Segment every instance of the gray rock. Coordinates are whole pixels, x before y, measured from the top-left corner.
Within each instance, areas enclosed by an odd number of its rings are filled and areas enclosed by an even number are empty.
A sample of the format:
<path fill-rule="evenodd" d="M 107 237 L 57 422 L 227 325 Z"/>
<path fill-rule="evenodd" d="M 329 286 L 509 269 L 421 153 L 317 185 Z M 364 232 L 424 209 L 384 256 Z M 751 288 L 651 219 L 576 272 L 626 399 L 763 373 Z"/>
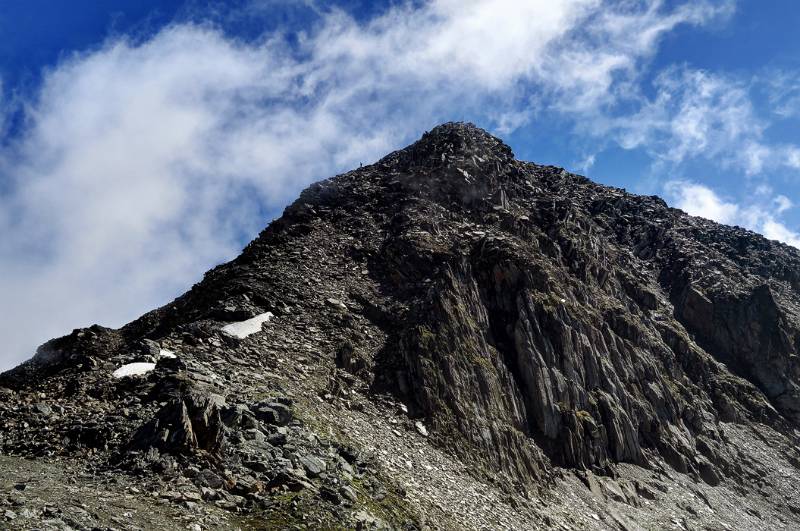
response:
<path fill-rule="evenodd" d="M 254 425 L 246 425 L 242 420 L 248 418 L 252 419 L 254 418 L 252 413 L 247 406 L 240 404 L 236 404 L 223 407 L 220 413 L 221 419 L 226 426 L 231 427 L 237 427 L 241 424 L 243 428 L 252 428 L 257 427 Z"/>
<path fill-rule="evenodd" d="M 698 463 L 698 467 L 701 478 L 708 484 L 712 486 L 716 486 L 720 484 L 721 481 L 720 476 L 715 466 L 706 459 L 700 458 Z"/>
<path fill-rule="evenodd" d="M 356 492 L 353 488 L 348 485 L 344 485 L 339 489 L 339 493 L 343 498 L 352 502 L 357 501 L 358 497 Z"/>
<path fill-rule="evenodd" d="M 324 301 L 329 306 L 340 311 L 347 311 L 348 309 L 346 305 L 338 299 L 333 298 L 329 298 Z"/>
<path fill-rule="evenodd" d="M 319 494 L 322 499 L 332 504 L 337 505 L 341 503 L 341 497 L 338 492 L 334 488 L 324 485 L 319 490 Z"/>
<path fill-rule="evenodd" d="M 249 461 L 244 461 L 242 464 L 246 467 L 256 472 L 262 473 L 266 472 L 270 470 L 269 464 L 263 461 L 257 460 L 251 460 Z"/>
<path fill-rule="evenodd" d="M 290 408 L 284 404 L 276 402 L 271 402 L 259 405 L 254 408 L 254 413 L 257 418 L 262 421 L 272 425 L 283 426 L 287 425 L 293 418 L 292 413 Z"/>
<path fill-rule="evenodd" d="M 327 469 L 326 462 L 312 455 L 302 455 L 298 457 L 298 462 L 304 469 L 309 476 L 313 478 L 318 476 Z"/>
<path fill-rule="evenodd" d="M 47 417 L 52 416 L 53 412 L 52 408 L 48 405 L 41 402 L 39 402 L 34 405 L 34 410 L 38 413 L 42 415 Z"/>
<path fill-rule="evenodd" d="M 191 393 L 182 399 L 175 399 L 166 404 L 152 420 L 142 426 L 132 437 L 130 446 L 135 449 L 147 449 L 151 447 L 170 453 L 188 453 L 199 449 L 213 454 L 220 451 L 223 443 L 222 423 L 217 406 L 211 398 L 199 393 Z"/>
<path fill-rule="evenodd" d="M 208 469 L 202 469 L 195 477 L 195 483 L 199 486 L 212 489 L 218 489 L 223 488 L 224 482 L 221 476 L 217 473 Z"/>

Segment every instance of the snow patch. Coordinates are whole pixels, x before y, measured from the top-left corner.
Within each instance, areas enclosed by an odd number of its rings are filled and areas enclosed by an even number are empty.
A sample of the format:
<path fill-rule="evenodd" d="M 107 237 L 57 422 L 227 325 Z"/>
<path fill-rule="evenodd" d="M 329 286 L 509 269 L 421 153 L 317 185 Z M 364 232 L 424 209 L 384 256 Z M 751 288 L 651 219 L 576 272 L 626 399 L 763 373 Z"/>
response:
<path fill-rule="evenodd" d="M 261 324 L 267 322 L 274 316 L 271 312 L 266 312 L 245 321 L 228 324 L 220 329 L 225 333 L 238 338 L 242 339 L 250 335 L 261 331 Z"/>
<path fill-rule="evenodd" d="M 161 349 L 159 353 L 159 357 L 162 358 L 168 358 L 173 359 L 177 358 L 177 355 L 173 352 L 169 350 L 165 349 Z"/>
<path fill-rule="evenodd" d="M 134 362 L 136 363 L 125 364 L 112 373 L 113 378 L 120 378 L 132 376 L 138 376 L 143 375 L 155 369 L 156 363 L 140 362 Z"/>

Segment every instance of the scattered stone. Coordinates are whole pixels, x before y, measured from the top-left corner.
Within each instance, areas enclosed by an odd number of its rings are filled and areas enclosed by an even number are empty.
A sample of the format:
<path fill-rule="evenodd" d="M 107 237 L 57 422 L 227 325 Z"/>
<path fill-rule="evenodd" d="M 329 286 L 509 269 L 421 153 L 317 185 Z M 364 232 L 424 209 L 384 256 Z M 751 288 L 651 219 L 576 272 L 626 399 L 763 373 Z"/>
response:
<path fill-rule="evenodd" d="M 235 483 L 233 490 L 235 494 L 244 496 L 260 492 L 264 487 L 262 483 L 256 479 L 249 476 L 238 477 Z"/>
<path fill-rule="evenodd" d="M 357 493 L 353 488 L 348 485 L 345 485 L 340 488 L 339 493 L 343 498 L 352 502 L 357 501 Z"/>
<path fill-rule="evenodd" d="M 386 527 L 382 520 L 363 510 L 355 514 L 354 518 L 356 522 L 356 531 L 363 531 L 375 529 L 382 529 Z"/>
<path fill-rule="evenodd" d="M 52 415 L 53 411 L 51 407 L 46 404 L 40 402 L 35 404 L 34 408 L 36 412 L 44 416 L 48 417 Z"/>
<path fill-rule="evenodd" d="M 280 426 L 284 426 L 291 422 L 293 416 L 291 410 L 287 405 L 277 402 L 269 402 L 269 403 L 256 406 L 254 409 L 255 414 L 258 419 L 269 424 Z"/>
<path fill-rule="evenodd" d="M 326 463 L 322 460 L 314 456 L 308 455 L 302 455 L 298 457 L 298 461 L 309 476 L 313 478 L 318 476 L 327 469 Z"/>
<path fill-rule="evenodd" d="M 319 493 L 322 499 L 331 503 L 337 505 L 341 503 L 341 498 L 337 491 L 327 485 L 320 488 Z"/>
<path fill-rule="evenodd" d="M 246 467 L 256 472 L 264 473 L 270 470 L 269 464 L 263 461 L 246 461 L 242 463 Z"/>
<path fill-rule="evenodd" d="M 348 309 L 346 305 L 344 303 L 337 299 L 333 298 L 329 298 L 325 301 L 328 306 L 329 306 L 340 311 L 347 311 Z"/>

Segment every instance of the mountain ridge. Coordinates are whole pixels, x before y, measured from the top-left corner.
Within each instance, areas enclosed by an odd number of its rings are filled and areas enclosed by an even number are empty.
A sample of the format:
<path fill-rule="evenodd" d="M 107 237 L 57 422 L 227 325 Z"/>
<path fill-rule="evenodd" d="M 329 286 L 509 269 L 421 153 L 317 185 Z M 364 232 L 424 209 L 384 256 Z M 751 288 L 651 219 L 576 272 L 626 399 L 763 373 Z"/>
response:
<path fill-rule="evenodd" d="M 375 163 L 312 185 L 232 261 L 212 269 L 186 294 L 118 330 L 90 327 L 44 344 L 30 363 L 0 376 L 0 385 L 29 408 L 0 407 L 0 421 L 35 425 L 0 440 L 1 453 L 85 461 L 99 470 L 208 489 L 209 521 L 225 526 L 217 508 L 302 524 L 303 513 L 319 519 L 318 525 L 430 528 L 487 527 L 609 528 L 664 527 L 675 513 L 689 526 L 764 525 L 767 517 L 790 526 L 798 519 L 792 500 L 800 455 L 795 434 L 800 412 L 798 352 L 800 345 L 800 253 L 739 227 L 727 227 L 671 209 L 661 199 L 604 187 L 560 168 L 517 161 L 505 143 L 471 124 L 446 123 Z M 426 490 L 423 480 L 453 480 L 413 460 L 410 448 L 451 472 L 462 467 L 469 473 L 457 476 L 469 500 L 479 500 L 474 489 L 492 493 L 500 509 L 494 522 L 483 501 L 470 508 L 439 507 L 446 488 Z M 221 331 L 222 326 L 268 313 L 275 315 L 257 334 L 239 339 Z M 41 420 L 38 395 L 71 405 L 48 430 L 24 419 Z M 107 375 L 124 363 L 151 362 L 156 369 L 140 377 L 113 379 Z M 83 430 L 88 418 L 109 418 L 108 407 L 142 407 L 141 413 Z M 275 499 L 289 491 L 303 510 L 294 514 Z M 710 513 L 687 502 L 683 494 L 725 510 Z M 340 430 L 341 417 L 361 428 L 357 437 Z M 197 478 L 208 470 L 221 480 L 213 489 Z M 381 448 L 387 453 L 347 460 L 355 454 Z M 181 440 L 163 440 L 165 428 Z M 201 467 L 192 477 L 181 470 Z M 79 402 L 93 396 L 91 409 Z"/>

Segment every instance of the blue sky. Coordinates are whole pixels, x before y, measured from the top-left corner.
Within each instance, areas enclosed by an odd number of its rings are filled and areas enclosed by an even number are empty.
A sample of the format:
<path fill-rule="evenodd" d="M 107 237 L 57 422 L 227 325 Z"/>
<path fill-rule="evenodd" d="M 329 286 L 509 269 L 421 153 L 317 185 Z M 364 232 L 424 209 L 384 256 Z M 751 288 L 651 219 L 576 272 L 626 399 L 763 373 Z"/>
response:
<path fill-rule="evenodd" d="M 0 369 L 28 358 L 42 341 L 93 322 L 116 327 L 183 292 L 211 266 L 232 257 L 311 182 L 377 159 L 446 120 L 470 120 L 506 139 L 520 159 L 563 166 L 602 183 L 641 193 L 662 195 L 672 205 L 723 223 L 740 225 L 800 247 L 800 33 L 800 7 L 790 0 L 559 0 L 537 1 L 436 0 L 408 2 L 245 0 L 227 2 L 130 0 L 108 1 L 5 0 L 0 11 L 0 234 L 0 336 L 5 337 Z"/>

